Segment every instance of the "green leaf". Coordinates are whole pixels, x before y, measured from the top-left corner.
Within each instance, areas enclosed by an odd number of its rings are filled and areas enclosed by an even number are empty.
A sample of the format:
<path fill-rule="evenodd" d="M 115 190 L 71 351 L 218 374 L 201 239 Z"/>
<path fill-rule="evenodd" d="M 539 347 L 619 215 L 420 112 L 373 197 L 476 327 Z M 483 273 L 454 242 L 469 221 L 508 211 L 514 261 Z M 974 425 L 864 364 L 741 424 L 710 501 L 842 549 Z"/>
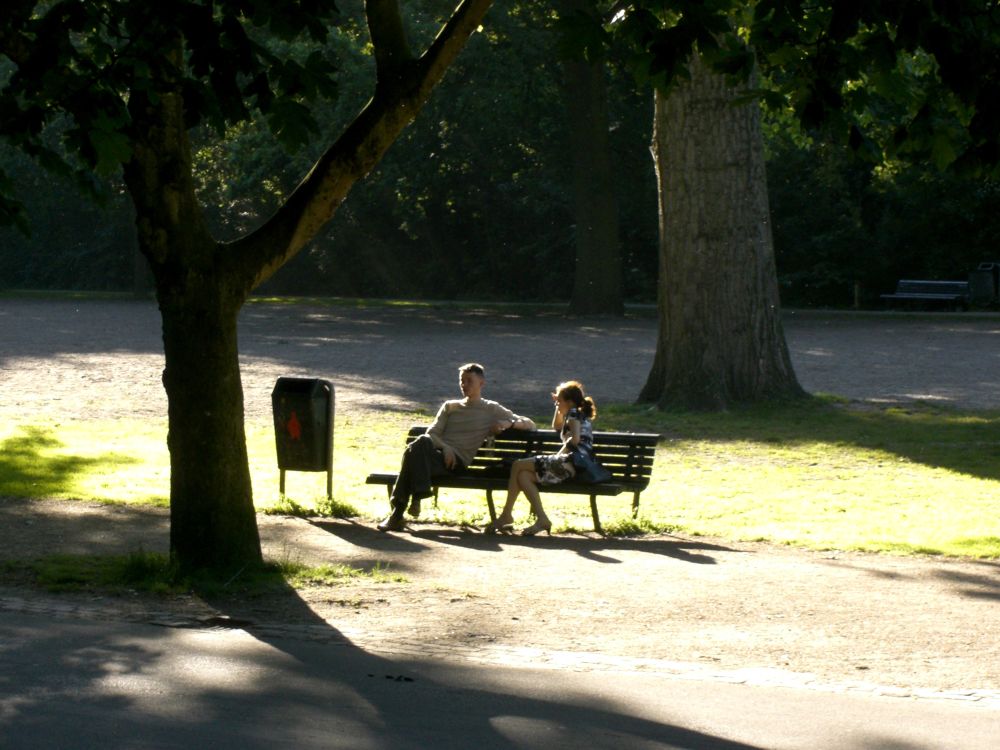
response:
<path fill-rule="evenodd" d="M 300 103 L 289 99 L 280 99 L 275 101 L 268 116 L 268 124 L 273 134 L 288 148 L 296 148 L 308 143 L 312 134 L 318 130 L 310 110 Z"/>
<path fill-rule="evenodd" d="M 96 157 L 95 169 L 101 176 L 108 176 L 116 172 L 119 167 L 130 159 L 132 154 L 131 142 L 128 136 L 120 132 L 102 129 L 93 129 L 88 132 L 88 137 Z"/>
<path fill-rule="evenodd" d="M 942 128 L 934 132 L 931 138 L 931 157 L 935 165 L 939 170 L 943 171 L 956 160 L 957 155 L 951 135 L 947 129 Z"/>

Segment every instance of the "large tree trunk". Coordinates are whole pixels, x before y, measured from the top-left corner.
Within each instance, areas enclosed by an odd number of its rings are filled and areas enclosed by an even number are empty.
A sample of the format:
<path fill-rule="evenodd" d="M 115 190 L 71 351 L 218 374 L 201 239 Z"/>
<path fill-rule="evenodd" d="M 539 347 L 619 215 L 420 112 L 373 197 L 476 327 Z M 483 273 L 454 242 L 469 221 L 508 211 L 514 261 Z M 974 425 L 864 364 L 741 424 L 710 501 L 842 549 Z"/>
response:
<path fill-rule="evenodd" d="M 397 0 L 366 0 L 366 12 L 376 60 L 376 89 L 372 100 L 320 159 L 284 205 L 257 231 L 228 245 L 213 241 L 194 190 L 190 149 L 180 89 L 168 72 L 183 65 L 182 39 L 176 38 L 158 91 L 131 91 L 128 104 L 134 135 L 132 159 L 125 165 L 125 180 L 135 206 L 139 245 L 152 270 L 162 319 L 166 365 L 162 379 L 168 396 L 171 475 L 171 557 L 182 570 L 237 567 L 261 562 L 261 551 L 252 494 L 243 420 L 243 397 L 237 353 L 237 316 L 249 293 L 303 248 L 336 211 L 354 183 L 371 170 L 402 131 L 411 122 L 470 35 L 477 29 L 492 0 L 463 0 L 429 47 L 418 57 L 412 56 L 403 31 Z"/>
<path fill-rule="evenodd" d="M 227 294 L 225 282 L 210 277 L 189 280 L 182 291 L 161 291 L 160 298 L 166 366 L 162 377 L 169 402 L 169 446 L 171 466 L 171 515 L 170 548 L 173 559 L 186 568 L 225 568 L 262 561 L 253 500 L 244 429 L 244 405 L 237 350 L 237 317 L 243 297 Z"/>
<path fill-rule="evenodd" d="M 690 63 L 691 81 L 678 85 L 667 98 L 657 92 L 652 150 L 657 174 L 660 206 L 659 335 L 653 368 L 638 400 L 657 403 L 661 408 L 723 409 L 732 404 L 801 395 L 783 333 L 771 233 L 759 109 L 755 103 L 734 105 L 739 92 L 695 56 Z"/>
<path fill-rule="evenodd" d="M 156 97 L 132 96 L 129 109 L 138 134 L 132 158 L 124 174 L 136 208 L 139 246 L 152 268 L 162 321 L 165 361 L 163 380 L 168 399 L 171 484 L 170 555 L 181 569 L 222 568 L 260 562 L 262 558 L 254 508 L 245 440 L 243 398 L 237 351 L 237 316 L 249 290 L 211 237 L 192 185 L 190 151 L 180 94 L 166 86 Z M 173 59 L 180 60 L 179 39 Z"/>
<path fill-rule="evenodd" d="M 623 311 L 621 256 L 618 208 L 608 131 L 606 72 L 603 61 L 571 60 L 564 63 L 565 94 L 567 106 L 569 141 L 573 171 L 576 259 L 571 311 L 577 314 L 600 314 L 621 315 Z M 561 0 L 561 12 L 597 15 L 594 0 Z"/>

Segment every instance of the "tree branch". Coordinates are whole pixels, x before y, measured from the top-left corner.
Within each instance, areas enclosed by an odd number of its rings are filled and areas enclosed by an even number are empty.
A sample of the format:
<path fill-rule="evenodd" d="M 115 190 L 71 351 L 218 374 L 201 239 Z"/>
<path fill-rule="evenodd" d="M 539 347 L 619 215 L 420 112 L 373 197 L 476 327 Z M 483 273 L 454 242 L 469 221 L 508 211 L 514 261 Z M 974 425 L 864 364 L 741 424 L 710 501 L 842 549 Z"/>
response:
<path fill-rule="evenodd" d="M 367 23 L 376 61 L 376 77 L 380 84 L 390 81 L 398 75 L 398 71 L 413 59 L 406 37 L 405 31 L 400 14 L 397 0 L 366 0 L 365 7 Z"/>
<path fill-rule="evenodd" d="M 471 35 L 478 29 L 493 0 L 463 0 L 423 55 L 401 75 L 398 69 L 392 85 L 378 86 L 372 99 L 314 166 L 288 199 L 264 225 L 250 235 L 222 247 L 223 261 L 229 263 L 244 285 L 247 293 L 267 279 L 306 245 L 332 217 L 354 184 L 374 168 L 405 127 L 410 124 Z M 380 43 L 385 51 L 392 48 L 390 23 L 379 27 Z M 395 0 L 369 0 L 369 13 L 377 5 L 396 6 Z"/>
<path fill-rule="evenodd" d="M 478 30 L 485 14 L 492 4 L 493 0 L 463 0 L 420 59 L 419 64 L 427 86 L 427 93 L 442 77 L 471 35 Z"/>

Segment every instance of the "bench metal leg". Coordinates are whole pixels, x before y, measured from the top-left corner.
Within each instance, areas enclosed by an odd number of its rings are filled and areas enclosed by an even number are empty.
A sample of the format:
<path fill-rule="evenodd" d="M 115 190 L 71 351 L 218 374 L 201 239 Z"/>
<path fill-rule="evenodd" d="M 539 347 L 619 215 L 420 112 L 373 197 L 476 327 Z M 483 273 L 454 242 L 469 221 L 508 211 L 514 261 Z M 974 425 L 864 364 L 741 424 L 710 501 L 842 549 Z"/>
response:
<path fill-rule="evenodd" d="M 492 489 L 487 489 L 486 491 L 488 508 L 491 520 L 491 522 L 495 522 L 497 517 L 493 498 Z"/>
<path fill-rule="evenodd" d="M 639 507 L 639 501 L 640 493 L 635 491 L 632 506 L 632 515 L 633 519 L 637 518 Z"/>
<path fill-rule="evenodd" d="M 592 494 L 590 497 L 590 502 L 593 522 L 595 531 L 601 534 L 604 533 L 600 522 L 597 504 L 597 496 Z"/>

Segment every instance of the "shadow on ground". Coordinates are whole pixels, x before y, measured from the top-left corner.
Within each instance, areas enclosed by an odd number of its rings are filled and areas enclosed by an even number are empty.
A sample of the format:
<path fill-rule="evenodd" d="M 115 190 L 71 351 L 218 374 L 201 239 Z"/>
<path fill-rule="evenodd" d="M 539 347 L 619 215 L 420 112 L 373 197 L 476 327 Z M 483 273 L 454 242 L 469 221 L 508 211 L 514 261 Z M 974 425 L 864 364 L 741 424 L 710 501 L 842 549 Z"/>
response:
<path fill-rule="evenodd" d="M 409 536 L 419 539 L 490 553 L 503 552 L 505 547 L 525 546 L 572 551 L 584 558 L 603 563 L 616 564 L 622 562 L 614 556 L 616 552 L 643 552 L 697 564 L 715 564 L 715 559 L 705 552 L 718 551 L 734 552 L 738 550 L 709 543 L 670 537 L 623 538 L 601 537 L 588 537 L 564 534 L 528 538 L 505 534 L 486 534 L 468 527 L 438 527 L 413 528 L 406 534 L 383 534 L 366 525 L 311 519 L 311 524 L 353 545 L 384 550 L 420 552 L 423 547 L 408 540 Z"/>

